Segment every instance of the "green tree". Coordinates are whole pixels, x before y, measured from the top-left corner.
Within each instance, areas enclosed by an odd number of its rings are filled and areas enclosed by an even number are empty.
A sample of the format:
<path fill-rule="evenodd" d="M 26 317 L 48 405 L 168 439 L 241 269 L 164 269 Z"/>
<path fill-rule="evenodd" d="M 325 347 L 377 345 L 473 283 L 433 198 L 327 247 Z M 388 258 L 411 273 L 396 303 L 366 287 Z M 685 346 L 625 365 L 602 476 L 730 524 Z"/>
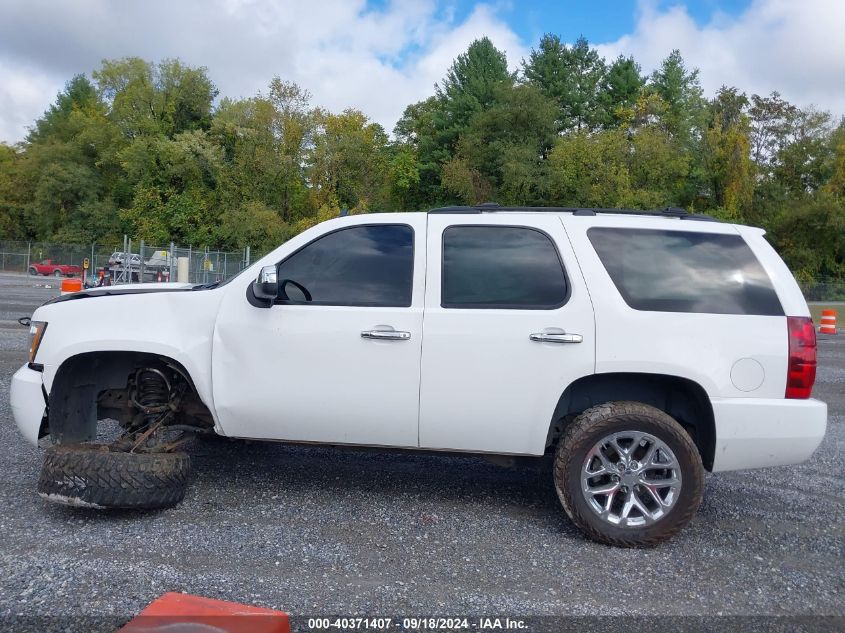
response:
<path fill-rule="evenodd" d="M 815 196 L 792 201 L 780 208 L 769 225 L 769 237 L 790 268 L 800 280 L 809 281 L 822 278 L 845 279 L 845 203 L 826 192 L 821 192 Z"/>
<path fill-rule="evenodd" d="M 710 125 L 705 132 L 704 143 L 704 162 L 710 185 L 712 200 L 710 206 L 720 209 L 723 217 L 736 221 L 742 221 L 752 202 L 754 183 L 756 174 L 751 157 L 751 127 L 749 118 L 745 112 L 748 102 L 747 98 L 735 88 L 723 87 L 709 105 Z"/>
<path fill-rule="evenodd" d="M 292 222 L 313 212 L 305 177 L 305 166 L 314 141 L 320 114 L 310 106 L 310 94 L 299 86 L 276 77 L 271 81 L 268 95 L 237 101 L 224 99 L 217 110 L 210 134 L 217 144 L 223 148 L 224 166 L 221 174 L 218 196 L 220 205 L 227 208 L 239 207 L 244 201 L 257 201 L 276 211 L 284 222 Z"/>
<path fill-rule="evenodd" d="M 645 80 L 641 74 L 640 66 L 634 61 L 633 57 L 626 58 L 620 55 L 608 68 L 598 88 L 597 101 L 600 121 L 604 127 L 614 127 L 624 124 L 629 120 L 645 85 Z"/>
<path fill-rule="evenodd" d="M 545 159 L 556 138 L 556 108 L 554 103 L 533 86 L 523 85 L 513 87 L 504 85 L 497 90 L 494 104 L 488 109 L 475 115 L 458 143 L 457 158 L 466 162 L 477 186 L 482 180 L 488 184 L 477 191 L 479 195 L 486 192 L 501 202 L 511 204 L 536 204 L 541 201 L 545 190 Z M 467 190 L 465 178 L 461 186 L 465 200 Z"/>
<path fill-rule="evenodd" d="M 369 209 L 383 207 L 388 189 L 386 180 L 387 168 L 387 136 L 381 126 L 370 122 L 364 114 L 356 110 L 348 109 L 337 115 L 324 113 L 319 120 L 319 133 L 315 136 L 314 145 L 309 158 L 308 179 L 314 206 L 318 208 L 328 205 L 348 208 Z"/>
<path fill-rule="evenodd" d="M 460 203 L 468 205 L 479 204 L 491 200 L 492 187 L 489 181 L 476 169 L 472 168 L 467 160 L 457 157 L 444 164 L 442 174 L 442 185 L 444 189 L 454 195 Z"/>
<path fill-rule="evenodd" d="M 118 243 L 123 232 L 123 228 L 117 206 L 110 197 L 105 196 L 101 198 L 86 200 L 79 204 L 66 223 L 59 226 L 49 238 L 52 241 L 67 243 L 80 243 L 107 242 Z"/>
<path fill-rule="evenodd" d="M 106 116 L 106 109 L 90 82 L 83 76 L 76 76 L 68 82 L 55 101 L 35 123 L 22 147 L 21 160 L 15 162 L 15 194 L 21 227 L 16 233 L 39 239 L 51 239 L 60 234 L 71 242 L 113 233 L 114 223 L 102 216 L 102 209 L 114 206 L 111 200 L 121 180 L 116 155 L 123 141 L 116 127 L 110 124 Z M 98 209 L 96 224 L 85 223 L 85 219 L 92 209 Z"/>
<path fill-rule="evenodd" d="M 560 138 L 551 152 L 549 158 L 549 203 L 559 206 L 592 207 L 617 207 L 630 196 L 630 174 L 625 159 L 627 140 L 623 130 L 609 130 L 593 134 L 583 131 L 570 134 Z"/>
<path fill-rule="evenodd" d="M 833 153 L 829 140 L 832 133 L 830 113 L 810 108 L 796 111 L 785 143 L 776 153 L 773 163 L 773 175 L 790 196 L 799 197 L 816 192 L 830 176 L 828 167 Z"/>
<path fill-rule="evenodd" d="M 668 131 L 682 146 L 692 146 L 704 126 L 706 104 L 698 77 L 699 69 L 687 70 L 680 52 L 676 49 L 662 62 L 660 67 L 652 73 L 648 86 L 666 105 L 666 110 L 662 117 Z"/>
<path fill-rule="evenodd" d="M 120 154 L 121 164 L 135 193 L 131 205 L 120 213 L 129 231 L 137 237 L 159 245 L 172 241 L 200 246 L 213 245 L 213 229 L 217 220 L 217 207 L 215 203 L 215 194 L 222 162 L 222 150 L 215 145 L 206 132 L 197 130 L 182 133 L 171 139 L 160 137 L 135 138 Z"/>
<path fill-rule="evenodd" d="M 392 148 L 392 154 L 389 159 L 389 168 L 388 180 L 391 190 L 392 208 L 399 210 L 412 210 L 419 201 L 418 193 L 420 182 L 420 164 L 416 153 L 413 148 L 408 145 L 399 145 Z"/>
<path fill-rule="evenodd" d="M 537 49 L 532 50 L 527 61 L 523 59 L 523 73 L 527 82 L 536 87 L 546 96 L 556 103 L 560 111 L 558 123 L 559 129 L 563 131 L 571 129 L 593 129 L 603 122 L 599 94 L 607 69 L 604 61 L 582 36 L 571 47 L 564 44 L 557 35 L 545 34 L 541 40 Z"/>
<path fill-rule="evenodd" d="M 684 206 L 687 195 L 687 180 L 690 168 L 690 154 L 678 148 L 668 131 L 658 124 L 643 125 L 628 135 L 628 147 L 625 154 L 628 166 L 630 185 L 629 196 L 620 201 L 620 205 L 643 209 L 657 209 L 669 206 Z"/>
<path fill-rule="evenodd" d="M 159 134 L 170 137 L 185 131 L 208 128 L 211 122 L 212 102 L 219 92 L 208 77 L 206 68 L 191 68 L 176 60 L 165 60 L 155 65 L 138 58 L 130 57 L 117 60 L 104 60 L 100 68 L 93 73 L 99 92 L 109 105 L 109 115 L 128 138 Z"/>
<path fill-rule="evenodd" d="M 441 179 L 444 166 L 455 158 L 458 142 L 476 115 L 494 106 L 501 89 L 514 86 L 516 75 L 508 70 L 505 52 L 497 50 L 489 38 L 485 37 L 472 42 L 466 51 L 453 62 L 442 82 L 435 86 L 435 95 L 406 109 L 394 130 L 398 144 L 412 148 L 417 161 L 416 170 L 420 177 L 415 194 L 409 194 L 407 200 L 413 200 L 415 207 L 454 202 L 457 198 L 452 187 L 442 187 Z"/>
<path fill-rule="evenodd" d="M 440 180 L 442 164 L 450 159 L 452 150 L 442 144 L 435 119 L 439 111 L 440 103 L 435 95 L 425 100 L 408 106 L 394 128 L 394 134 L 396 141 L 397 154 L 405 152 L 405 156 L 413 156 L 415 160 L 415 170 L 418 175 L 418 183 L 405 192 L 404 196 L 411 208 L 421 208 L 426 205 L 435 204 L 443 199 Z"/>
<path fill-rule="evenodd" d="M 20 193 L 17 183 L 19 176 L 19 163 L 21 159 L 21 155 L 15 148 L 0 142 L 0 237 L 16 239 L 24 237 L 23 214 L 23 208 L 20 198 Z"/>
<path fill-rule="evenodd" d="M 56 100 L 30 130 L 27 136 L 27 142 L 31 144 L 41 142 L 71 141 L 79 125 L 72 125 L 71 120 L 75 115 L 82 114 L 90 116 L 105 113 L 105 105 L 100 99 L 95 88 L 85 75 L 75 75 L 65 86 L 64 90 L 58 94 Z"/>
<path fill-rule="evenodd" d="M 485 37 L 472 42 L 466 52 L 458 56 L 449 69 L 441 85 L 434 86 L 440 107 L 435 112 L 434 122 L 441 144 L 452 149 L 474 115 L 490 108 L 495 102 L 497 91 L 503 85 L 512 86 L 516 77 L 508 71 L 505 53 L 497 49 L 489 38 Z"/>
<path fill-rule="evenodd" d="M 617 128 L 594 133 L 581 132 L 567 135 L 558 140 L 549 157 L 549 203 L 564 206 L 613 207 L 652 209 L 679 205 L 685 180 L 689 167 L 687 155 L 677 148 L 667 131 L 656 125 L 642 126 L 633 132 Z"/>
<path fill-rule="evenodd" d="M 242 249 L 249 246 L 258 251 L 268 251 L 275 248 L 293 236 L 294 230 L 291 226 L 282 221 L 277 212 L 258 201 L 250 201 L 235 208 L 222 210 L 219 223 L 216 229 L 216 243 L 224 248 L 235 249 Z"/>
<path fill-rule="evenodd" d="M 842 202 L 845 202 L 845 121 L 842 121 L 831 136 L 830 139 L 831 155 L 828 168 L 830 174 L 829 178 L 823 187 L 824 191 L 835 197 Z"/>
<path fill-rule="evenodd" d="M 778 92 L 773 92 L 770 96 L 764 97 L 754 94 L 751 98 L 751 105 L 749 109 L 749 114 L 751 121 L 751 139 L 752 159 L 761 169 L 767 167 L 786 143 L 798 113 L 798 108 L 782 99 Z"/>

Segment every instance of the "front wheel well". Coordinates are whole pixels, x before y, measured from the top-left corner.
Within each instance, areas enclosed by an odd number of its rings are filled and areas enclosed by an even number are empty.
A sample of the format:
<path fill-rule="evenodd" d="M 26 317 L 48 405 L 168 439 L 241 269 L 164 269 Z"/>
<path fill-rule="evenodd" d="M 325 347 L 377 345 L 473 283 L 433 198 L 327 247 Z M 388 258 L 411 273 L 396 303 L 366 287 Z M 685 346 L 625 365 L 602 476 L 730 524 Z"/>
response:
<path fill-rule="evenodd" d="M 184 366 L 174 359 L 158 354 L 130 351 L 104 351 L 83 353 L 66 359 L 60 366 L 52 383 L 48 399 L 48 430 L 54 443 L 63 444 L 91 441 L 96 438 L 98 420 L 109 416 L 119 420 L 130 412 L 129 399 L 122 394 L 127 388 L 130 378 L 138 369 L 146 367 L 159 367 L 171 370 L 182 377 L 187 384 L 187 390 L 191 397 L 183 402 L 189 414 L 202 420 L 202 425 L 213 427 L 212 415 L 198 397 L 194 384 Z"/>
<path fill-rule="evenodd" d="M 712 470 L 716 439 L 713 409 L 705 390 L 697 383 L 691 380 L 675 376 L 660 374 L 618 373 L 594 374 L 580 378 L 568 386 L 560 396 L 552 418 L 547 438 L 547 447 L 555 445 L 566 427 L 577 415 L 595 405 L 613 401 L 635 401 L 651 405 L 669 414 L 687 431 L 698 449 L 704 466 L 708 471 Z"/>

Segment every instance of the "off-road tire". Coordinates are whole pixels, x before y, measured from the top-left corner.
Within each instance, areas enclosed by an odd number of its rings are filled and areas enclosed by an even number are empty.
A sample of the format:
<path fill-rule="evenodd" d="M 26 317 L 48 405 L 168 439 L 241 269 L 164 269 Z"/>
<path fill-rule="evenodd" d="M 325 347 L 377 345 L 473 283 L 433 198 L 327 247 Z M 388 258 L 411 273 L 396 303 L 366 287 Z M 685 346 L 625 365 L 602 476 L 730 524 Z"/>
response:
<path fill-rule="evenodd" d="M 675 535 L 690 522 L 701 502 L 704 478 L 701 457 L 691 438 L 679 423 L 666 413 L 656 408 L 639 402 L 617 401 L 594 406 L 580 414 L 564 429 L 556 451 L 553 472 L 555 486 L 560 502 L 573 523 L 591 539 L 601 543 L 621 547 L 653 547 Z M 612 525 L 599 517 L 588 505 L 581 491 L 581 468 L 588 451 L 601 439 L 613 433 L 628 430 L 635 430 L 648 432 L 667 444 L 677 458 L 683 479 L 679 498 L 666 516 L 648 527 L 621 527 Z"/>
<path fill-rule="evenodd" d="M 54 502 L 81 507 L 150 509 L 165 508 L 178 504 L 184 497 L 190 471 L 190 458 L 185 452 L 161 453 L 132 453 L 109 451 L 107 446 L 93 444 L 53 445 L 46 452 L 37 490 L 41 497 Z"/>

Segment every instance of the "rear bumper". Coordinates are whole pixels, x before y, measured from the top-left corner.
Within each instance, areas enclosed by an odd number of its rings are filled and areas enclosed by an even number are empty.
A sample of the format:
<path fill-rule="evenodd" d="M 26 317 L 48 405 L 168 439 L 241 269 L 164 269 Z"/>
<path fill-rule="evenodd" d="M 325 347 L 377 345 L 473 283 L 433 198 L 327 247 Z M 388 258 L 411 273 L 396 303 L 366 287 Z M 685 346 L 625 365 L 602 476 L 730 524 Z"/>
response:
<path fill-rule="evenodd" d="M 800 463 L 808 459 L 819 446 L 825 434 L 827 422 L 827 404 L 813 399 L 802 400 L 739 398 L 711 398 L 715 418 L 716 438 L 713 472 L 757 468 Z"/>
<path fill-rule="evenodd" d="M 46 406 L 42 388 L 42 374 L 24 365 L 14 374 L 11 384 L 10 400 L 13 416 L 20 431 L 29 442 L 37 445 L 39 433 Z"/>

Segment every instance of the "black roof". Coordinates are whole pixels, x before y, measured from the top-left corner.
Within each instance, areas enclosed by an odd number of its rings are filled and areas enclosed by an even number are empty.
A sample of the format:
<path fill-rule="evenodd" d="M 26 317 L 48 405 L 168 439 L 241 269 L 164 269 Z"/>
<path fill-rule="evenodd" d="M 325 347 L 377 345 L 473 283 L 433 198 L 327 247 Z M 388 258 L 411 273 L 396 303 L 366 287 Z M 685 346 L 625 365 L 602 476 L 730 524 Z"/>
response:
<path fill-rule="evenodd" d="M 576 216 L 594 216 L 600 214 L 616 214 L 674 218 L 681 219 L 704 221 L 718 221 L 711 216 L 703 214 L 691 214 L 685 208 L 669 207 L 657 210 L 645 210 L 610 208 L 564 207 L 541 207 L 519 206 L 511 207 L 501 206 L 496 203 L 489 202 L 471 206 L 454 206 L 432 209 L 427 212 L 433 214 L 475 214 L 501 212 L 531 212 L 571 213 Z"/>

